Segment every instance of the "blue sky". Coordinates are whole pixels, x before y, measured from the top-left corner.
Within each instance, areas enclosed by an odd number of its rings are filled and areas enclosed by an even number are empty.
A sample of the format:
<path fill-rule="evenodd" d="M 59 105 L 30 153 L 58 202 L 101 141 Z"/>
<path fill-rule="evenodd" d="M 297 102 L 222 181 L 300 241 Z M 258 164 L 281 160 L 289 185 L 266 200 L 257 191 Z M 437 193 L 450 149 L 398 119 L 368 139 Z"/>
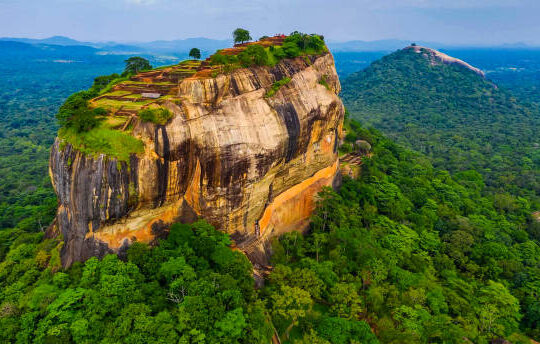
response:
<path fill-rule="evenodd" d="M 264 34 L 288 33 L 294 30 L 320 33 L 333 41 L 360 40 L 401 39 L 420 41 L 433 41 L 455 44 L 494 44 L 523 42 L 540 46 L 540 0 L 263 0 L 96 0 L 0 0 L 0 36 L 43 38 L 54 35 L 63 35 L 82 40 L 101 41 L 134 41 L 167 40 L 194 37 L 227 38 L 236 27 L 248 28 L 256 38 Z"/>

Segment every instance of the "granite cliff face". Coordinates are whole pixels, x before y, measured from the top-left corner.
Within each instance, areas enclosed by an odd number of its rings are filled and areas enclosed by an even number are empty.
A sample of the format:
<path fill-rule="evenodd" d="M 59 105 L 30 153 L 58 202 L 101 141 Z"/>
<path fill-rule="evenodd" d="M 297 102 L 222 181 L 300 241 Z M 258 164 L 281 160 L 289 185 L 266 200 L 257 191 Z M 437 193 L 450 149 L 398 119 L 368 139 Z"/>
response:
<path fill-rule="evenodd" d="M 63 234 L 62 260 L 65 266 L 111 252 L 121 252 L 133 241 L 151 242 L 157 237 L 165 235 L 168 225 L 176 221 L 191 221 L 202 217 L 219 229 L 231 233 L 239 248 L 245 247 L 253 259 L 263 254 L 265 239 L 288 231 L 305 229 L 314 206 L 314 198 L 321 188 L 336 183 L 338 172 L 337 148 L 345 109 L 338 95 L 340 86 L 331 54 L 325 53 L 320 55 L 283 60 L 273 67 L 250 67 L 212 77 L 188 77 L 178 82 L 174 89 L 175 97 L 182 101 L 166 101 L 162 104 L 174 115 L 165 125 L 158 125 L 133 117 L 131 134 L 144 142 L 144 153 L 131 155 L 129 163 L 102 155 L 86 155 L 60 139 L 54 143 L 50 157 L 50 173 L 59 202 L 55 229 Z M 270 97 L 267 93 L 274 83 L 287 77 L 291 80 Z"/>

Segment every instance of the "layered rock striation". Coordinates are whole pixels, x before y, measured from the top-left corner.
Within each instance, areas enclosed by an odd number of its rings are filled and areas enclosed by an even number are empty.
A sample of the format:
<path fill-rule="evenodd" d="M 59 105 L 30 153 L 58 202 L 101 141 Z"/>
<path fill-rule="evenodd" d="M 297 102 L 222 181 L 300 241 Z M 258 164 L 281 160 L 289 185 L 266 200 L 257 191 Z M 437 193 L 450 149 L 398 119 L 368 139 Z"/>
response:
<path fill-rule="evenodd" d="M 165 234 L 169 224 L 178 221 L 189 222 L 202 217 L 216 227 L 233 235 L 239 247 L 251 245 L 258 252 L 264 245 L 252 245 L 284 232 L 305 229 L 314 208 L 316 194 L 325 186 L 335 185 L 338 174 L 337 148 L 344 114 L 343 105 L 338 96 L 340 85 L 331 54 L 324 54 L 283 60 L 273 67 L 255 67 L 240 69 L 213 77 L 189 77 L 178 82 L 174 89 L 176 100 L 162 103 L 174 115 L 164 126 L 143 121 L 135 116 L 130 123 L 133 127 L 131 134 L 144 142 L 144 153 L 131 155 L 128 163 L 103 155 L 86 155 L 58 137 L 53 146 L 50 157 L 50 175 L 59 200 L 56 224 L 65 241 L 62 251 L 63 266 L 111 252 L 121 252 L 134 241 L 151 242 Z M 282 86 L 270 97 L 268 92 L 276 82 L 290 77 L 290 82 Z"/>

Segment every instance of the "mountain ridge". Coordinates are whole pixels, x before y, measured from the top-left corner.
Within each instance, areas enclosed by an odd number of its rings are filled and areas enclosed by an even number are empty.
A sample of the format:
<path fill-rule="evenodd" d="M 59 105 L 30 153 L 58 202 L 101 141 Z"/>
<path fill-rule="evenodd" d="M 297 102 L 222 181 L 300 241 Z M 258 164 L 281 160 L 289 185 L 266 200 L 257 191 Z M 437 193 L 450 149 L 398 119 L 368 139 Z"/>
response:
<path fill-rule="evenodd" d="M 433 64 L 435 53 L 418 54 L 422 48 L 409 47 L 386 56 L 378 60 L 362 71 L 350 75 L 343 83 L 342 97 L 352 116 L 366 124 L 374 126 L 406 146 L 433 157 L 435 166 L 457 172 L 467 169 L 475 169 L 487 175 L 488 184 L 493 188 L 504 188 L 508 183 L 510 171 L 514 172 L 511 184 L 507 189 L 516 194 L 522 194 L 537 200 L 540 193 L 539 167 L 538 156 L 533 146 L 539 143 L 536 134 L 540 128 L 540 115 L 537 108 L 520 102 L 506 90 L 500 89 L 475 68 L 451 58 L 452 64 Z M 521 170 L 523 158 L 532 167 Z M 444 146 L 440 140 L 446 140 Z M 468 147 L 463 141 L 469 142 Z"/>
<path fill-rule="evenodd" d="M 139 41 L 89 41 L 79 40 L 64 36 L 53 36 L 46 38 L 0 37 L 0 41 L 16 41 L 31 44 L 74 45 L 86 45 L 102 49 L 108 50 L 112 49 L 116 46 L 123 46 L 136 47 L 142 52 L 146 52 L 151 51 L 164 53 L 177 52 L 178 50 L 187 51 L 193 47 L 198 47 L 210 53 L 218 49 L 230 46 L 232 42 L 230 39 L 217 39 L 205 37 L 196 37 L 165 40 Z M 331 51 L 340 52 L 392 52 L 410 44 L 415 40 L 393 39 L 382 39 L 373 41 L 357 40 L 349 40 L 345 41 L 335 40 L 328 40 L 327 45 Z M 469 48 L 488 49 L 492 48 L 507 49 L 540 49 L 540 46 L 530 45 L 522 42 L 495 44 L 461 44 L 425 41 L 421 40 L 416 42 L 418 45 L 440 49 L 464 49 Z"/>

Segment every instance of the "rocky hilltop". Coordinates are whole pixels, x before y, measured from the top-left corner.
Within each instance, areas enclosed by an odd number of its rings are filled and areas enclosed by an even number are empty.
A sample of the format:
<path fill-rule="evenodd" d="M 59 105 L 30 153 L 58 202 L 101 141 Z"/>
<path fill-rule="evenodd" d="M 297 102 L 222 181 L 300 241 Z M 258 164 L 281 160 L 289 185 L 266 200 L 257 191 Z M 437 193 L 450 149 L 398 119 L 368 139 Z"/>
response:
<path fill-rule="evenodd" d="M 178 221 L 187 222 L 202 218 L 221 230 L 231 233 L 239 248 L 245 248 L 254 260 L 263 250 L 266 239 L 287 231 L 305 229 L 314 206 L 314 197 L 323 187 L 336 184 L 338 172 L 337 148 L 345 109 L 339 97 L 340 85 L 332 55 L 325 49 L 320 53 L 282 59 L 271 66 L 254 66 L 218 73 L 205 62 L 199 65 L 191 62 L 138 74 L 112 88 L 89 102 L 91 107 L 101 106 L 108 111 L 106 122 L 116 131 L 142 142 L 141 148 L 129 153 L 127 158 L 88 150 L 86 146 L 66 134 L 57 138 L 50 154 L 50 174 L 59 202 L 55 226 L 51 231 L 63 234 L 62 259 L 64 266 L 111 252 L 123 252 L 133 241 L 150 242 L 166 234 L 169 224 Z M 142 120 L 138 107 L 166 109 L 171 116 L 163 123 Z"/>
<path fill-rule="evenodd" d="M 454 65 L 462 67 L 467 69 L 485 78 L 485 73 L 481 70 L 460 59 L 450 56 L 434 49 L 420 46 L 416 45 L 411 45 L 413 46 L 406 47 L 405 50 L 411 50 L 415 52 L 424 56 L 429 59 L 432 65 L 443 64 Z"/>

